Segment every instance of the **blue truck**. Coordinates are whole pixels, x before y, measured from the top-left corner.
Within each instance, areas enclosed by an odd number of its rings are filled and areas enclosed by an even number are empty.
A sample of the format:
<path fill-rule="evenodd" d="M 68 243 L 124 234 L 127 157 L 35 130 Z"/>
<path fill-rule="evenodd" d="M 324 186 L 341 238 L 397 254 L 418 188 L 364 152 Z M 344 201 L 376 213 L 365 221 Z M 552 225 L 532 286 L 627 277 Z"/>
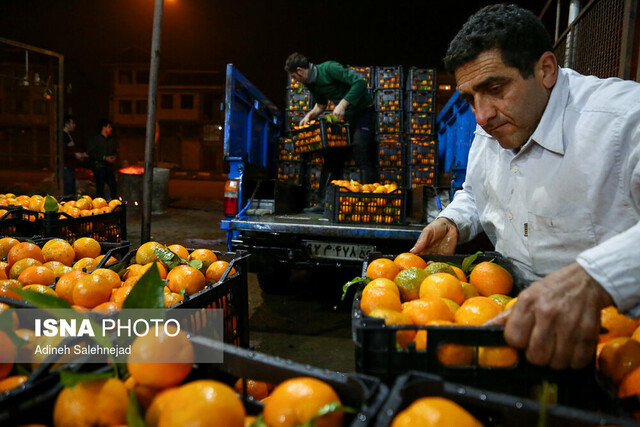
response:
<path fill-rule="evenodd" d="M 225 184 L 224 201 L 224 218 L 220 228 L 226 231 L 229 250 L 246 250 L 250 253 L 249 270 L 257 274 L 259 284 L 265 292 L 278 292 L 288 287 L 288 279 L 292 270 L 320 271 L 324 274 L 335 272 L 357 275 L 361 272 L 363 257 L 372 252 L 399 253 L 408 251 L 417 240 L 424 225 L 418 222 L 404 225 L 333 223 L 319 215 L 301 213 L 304 194 L 300 188 L 283 184 L 276 180 L 277 143 L 282 129 L 282 113 L 235 67 L 228 63 L 226 73 L 225 122 L 224 129 L 224 155 L 229 167 L 228 179 Z M 460 169 L 460 163 L 453 161 L 452 166 Z"/>

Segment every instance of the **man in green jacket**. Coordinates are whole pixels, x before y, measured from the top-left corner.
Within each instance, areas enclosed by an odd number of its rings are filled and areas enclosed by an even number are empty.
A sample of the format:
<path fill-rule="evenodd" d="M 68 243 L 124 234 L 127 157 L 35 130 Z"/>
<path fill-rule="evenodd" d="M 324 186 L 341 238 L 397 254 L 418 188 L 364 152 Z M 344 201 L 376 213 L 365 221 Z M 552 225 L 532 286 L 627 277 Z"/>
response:
<path fill-rule="evenodd" d="M 112 199 L 117 197 L 117 186 L 113 168 L 116 160 L 116 147 L 115 142 L 111 136 L 113 130 L 111 121 L 104 119 L 99 122 L 98 126 L 99 132 L 89 140 L 87 152 L 96 183 L 96 197 L 105 197 L 104 189 L 105 183 L 109 186 L 110 196 Z"/>
<path fill-rule="evenodd" d="M 327 61 L 317 65 L 309 62 L 307 58 L 299 53 L 293 53 L 286 59 L 285 70 L 293 79 L 305 85 L 314 97 L 315 105 L 299 123 L 303 125 L 316 118 L 324 112 L 329 100 L 334 102 L 336 106 L 332 112 L 338 119 L 347 121 L 350 125 L 352 147 L 354 160 L 361 172 L 361 183 L 372 183 L 377 180 L 376 165 L 375 128 L 375 112 L 372 99 L 367 90 L 365 80 L 335 61 Z M 338 179 L 344 160 L 343 156 L 336 156 L 326 155 L 320 183 L 320 198 L 324 198 L 324 193 L 328 182 L 332 179 Z M 319 202 L 318 206 L 322 208 L 323 204 Z"/>

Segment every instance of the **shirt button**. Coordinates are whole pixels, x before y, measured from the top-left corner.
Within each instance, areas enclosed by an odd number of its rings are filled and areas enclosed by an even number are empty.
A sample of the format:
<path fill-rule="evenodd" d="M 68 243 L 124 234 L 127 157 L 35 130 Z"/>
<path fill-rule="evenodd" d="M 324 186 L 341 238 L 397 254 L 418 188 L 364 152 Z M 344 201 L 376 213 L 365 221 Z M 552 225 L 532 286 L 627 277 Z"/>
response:
<path fill-rule="evenodd" d="M 519 167 L 515 166 L 512 168 L 512 172 L 514 173 L 517 173 L 518 172 L 518 168 Z"/>
<path fill-rule="evenodd" d="M 508 213 L 510 214 L 507 214 L 507 218 L 510 220 L 514 219 L 513 218 L 512 214 Z"/>

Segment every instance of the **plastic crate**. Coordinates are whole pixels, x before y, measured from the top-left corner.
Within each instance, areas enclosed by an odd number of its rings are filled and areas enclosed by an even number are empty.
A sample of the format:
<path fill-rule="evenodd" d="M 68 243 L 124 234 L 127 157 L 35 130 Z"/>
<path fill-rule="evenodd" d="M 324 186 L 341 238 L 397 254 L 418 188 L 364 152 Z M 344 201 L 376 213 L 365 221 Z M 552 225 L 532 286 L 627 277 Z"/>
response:
<path fill-rule="evenodd" d="M 422 135 L 433 135 L 435 132 L 435 115 L 431 114 L 411 112 L 407 112 L 405 115 L 405 132 L 409 134 Z"/>
<path fill-rule="evenodd" d="M 436 109 L 436 91 L 407 91 L 406 94 L 404 109 L 408 112 L 416 112 L 434 114 Z"/>
<path fill-rule="evenodd" d="M 305 202 L 305 206 L 308 207 L 313 207 L 317 206 L 320 199 L 319 192 L 317 191 L 307 191 L 306 199 Z"/>
<path fill-rule="evenodd" d="M 355 347 L 356 371 L 377 377 L 390 385 L 398 375 L 414 370 L 440 375 L 446 380 L 529 398 L 533 395 L 545 379 L 557 385 L 558 403 L 577 407 L 594 405 L 602 393 L 596 382 L 594 363 L 581 370 L 568 370 L 560 371 L 533 365 L 527 361 L 524 352 L 518 352 L 518 359 L 514 366 L 506 368 L 485 367 L 475 364 L 460 366 L 447 366 L 440 362 L 437 349 L 443 344 L 456 344 L 476 348 L 480 346 L 506 346 L 503 327 L 437 326 L 412 325 L 406 326 L 386 326 L 384 320 L 365 315 L 360 308 L 362 288 L 355 293 L 352 309 L 352 330 Z M 427 330 L 427 350 L 418 350 L 411 344 L 405 349 L 398 349 L 396 345 L 396 331 L 401 330 Z M 517 275 L 511 262 L 494 251 L 477 256 L 476 262 L 493 261 L 510 271 L 514 279 L 513 296 L 517 295 L 527 284 Z M 425 260 L 461 264 L 466 255 L 422 255 Z M 383 256 L 379 253 L 371 253 L 363 263 L 363 277 L 370 262 Z M 384 255 L 392 260 L 394 256 Z"/>
<path fill-rule="evenodd" d="M 372 88 L 374 84 L 374 79 L 372 78 L 374 71 L 374 67 L 370 66 L 348 66 L 349 70 L 359 76 L 363 78 L 367 84 L 367 88 Z"/>
<path fill-rule="evenodd" d="M 396 135 L 381 135 L 377 138 L 378 152 L 378 166 L 381 168 L 385 168 L 402 167 L 404 158 L 404 145 L 400 136 Z"/>
<path fill-rule="evenodd" d="M 390 193 L 371 193 L 351 192 L 346 188 L 333 185 L 328 186 L 324 214 L 331 222 L 342 223 L 368 223 L 391 224 L 402 224 L 406 223 L 407 194 L 406 190 L 400 188 Z"/>
<path fill-rule="evenodd" d="M 300 121 L 305 117 L 306 113 L 303 111 L 287 110 L 285 118 L 285 128 L 289 134 L 292 132 L 293 128 L 297 127 Z"/>
<path fill-rule="evenodd" d="M 35 221 L 29 221 L 23 217 L 24 210 L 21 208 L 16 208 L 12 209 L 8 209 L 6 213 L 0 216 L 0 237 L 30 237 L 39 234 L 40 230 L 39 225 Z"/>
<path fill-rule="evenodd" d="M 293 141 L 291 138 L 280 138 L 278 144 L 278 160 L 281 162 L 300 161 L 300 154 L 295 152 L 295 149 Z"/>
<path fill-rule="evenodd" d="M 411 68 L 408 72 L 407 81 L 407 85 L 406 90 L 423 90 L 432 91 L 436 89 L 436 70 L 431 68 L 425 69 L 415 68 Z"/>
<path fill-rule="evenodd" d="M 408 157 L 407 164 L 415 166 L 426 166 L 438 164 L 438 145 L 437 140 L 429 137 L 423 137 L 409 136 L 407 147 Z"/>
<path fill-rule="evenodd" d="M 345 427 L 366 427 L 372 425 L 380 408 L 388 396 L 388 388 L 377 379 L 360 374 L 335 372 L 301 364 L 288 360 L 218 342 L 199 336 L 190 337 L 196 352 L 220 352 L 224 363 L 197 364 L 183 383 L 203 379 L 210 379 L 222 382 L 232 387 L 241 378 L 262 381 L 273 384 L 277 384 L 293 378 L 302 377 L 312 377 L 323 381 L 328 384 L 335 390 L 344 406 L 355 408 L 358 413 L 350 414 L 344 413 Z M 21 425 L 27 423 L 41 423 L 52 426 L 53 409 L 57 395 L 62 391 L 59 382 L 49 381 L 45 386 L 23 392 L 20 398 L 11 400 L 12 405 L 0 406 L 0 425 Z M 264 403 L 249 397 L 244 390 L 239 394 L 248 415 L 257 415 L 263 411 Z M 84 364 L 86 368 L 95 370 L 95 365 Z"/>
<path fill-rule="evenodd" d="M 399 89 L 378 89 L 375 93 L 375 109 L 378 111 L 398 111 L 402 109 L 402 91 Z"/>
<path fill-rule="evenodd" d="M 356 166 L 346 166 L 343 168 L 342 179 L 346 180 L 350 180 L 361 181 L 361 170 Z"/>
<path fill-rule="evenodd" d="M 403 86 L 403 69 L 401 65 L 397 66 L 387 66 L 389 67 L 380 66 L 375 68 L 375 87 L 380 90 L 381 89 L 401 89 Z"/>
<path fill-rule="evenodd" d="M 345 123 L 330 123 L 325 120 L 313 121 L 303 127 L 297 128 L 292 131 L 292 139 L 294 143 L 295 151 L 300 153 L 320 150 L 324 148 L 331 148 L 347 146 L 351 144 L 351 136 L 349 130 L 349 125 Z"/>
<path fill-rule="evenodd" d="M 322 165 L 317 163 L 308 163 L 307 166 L 307 182 L 306 180 L 307 188 L 311 191 L 316 192 L 319 190 L 320 182 L 322 171 Z"/>
<path fill-rule="evenodd" d="M 286 105 L 288 110 L 299 110 L 306 111 L 310 110 L 313 106 L 313 97 L 311 93 L 308 89 L 300 88 L 287 88 L 286 99 Z"/>
<path fill-rule="evenodd" d="M 631 419 L 591 412 L 560 405 L 548 405 L 545 409 L 545 416 L 541 418 L 542 408 L 540 403 L 532 400 L 471 387 L 457 383 L 445 381 L 440 376 L 412 371 L 401 376 L 395 381 L 387 399 L 376 417 L 375 427 L 388 427 L 399 413 L 416 400 L 425 397 L 442 397 L 453 401 L 460 405 L 485 426 L 494 425 L 509 427 L 534 427 L 542 425 L 570 427 L 590 427 L 602 425 L 637 426 L 636 422 Z"/>
<path fill-rule="evenodd" d="M 401 187 L 404 185 L 404 179 L 405 181 L 404 173 L 405 175 L 404 169 L 400 168 L 384 168 L 379 170 L 379 182 L 382 184 L 389 184 L 394 183 Z"/>
<path fill-rule="evenodd" d="M 288 75 L 287 84 L 287 88 L 293 89 L 304 88 L 304 85 L 301 83 L 295 80 L 293 77 L 289 76 Z"/>
<path fill-rule="evenodd" d="M 301 179 L 303 171 L 304 166 L 304 162 L 300 161 L 286 161 L 278 163 L 278 181 L 286 183 L 297 186 L 302 185 Z"/>
<path fill-rule="evenodd" d="M 377 112 L 376 125 L 376 134 L 399 134 L 402 129 L 402 111 L 386 111 L 384 112 Z"/>
<path fill-rule="evenodd" d="M 410 165 L 408 169 L 408 180 L 410 184 L 411 188 L 415 188 L 419 186 L 437 186 L 437 181 L 438 175 L 437 164 L 432 165 L 422 166 Z"/>

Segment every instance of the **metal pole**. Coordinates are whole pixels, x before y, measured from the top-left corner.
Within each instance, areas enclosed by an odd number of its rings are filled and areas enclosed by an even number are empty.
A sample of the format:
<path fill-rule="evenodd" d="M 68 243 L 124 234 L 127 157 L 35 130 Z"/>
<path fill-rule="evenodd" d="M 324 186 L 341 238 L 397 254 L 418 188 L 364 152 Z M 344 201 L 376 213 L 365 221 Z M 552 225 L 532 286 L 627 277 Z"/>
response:
<path fill-rule="evenodd" d="M 163 0 L 155 0 L 151 53 L 148 101 L 148 114 L 146 127 L 145 148 L 145 163 L 143 187 L 143 209 L 141 236 L 141 244 L 150 240 L 151 224 L 151 205 L 153 178 L 154 158 L 154 143 L 156 116 L 158 75 L 161 35 L 161 29 L 163 10 Z"/>

